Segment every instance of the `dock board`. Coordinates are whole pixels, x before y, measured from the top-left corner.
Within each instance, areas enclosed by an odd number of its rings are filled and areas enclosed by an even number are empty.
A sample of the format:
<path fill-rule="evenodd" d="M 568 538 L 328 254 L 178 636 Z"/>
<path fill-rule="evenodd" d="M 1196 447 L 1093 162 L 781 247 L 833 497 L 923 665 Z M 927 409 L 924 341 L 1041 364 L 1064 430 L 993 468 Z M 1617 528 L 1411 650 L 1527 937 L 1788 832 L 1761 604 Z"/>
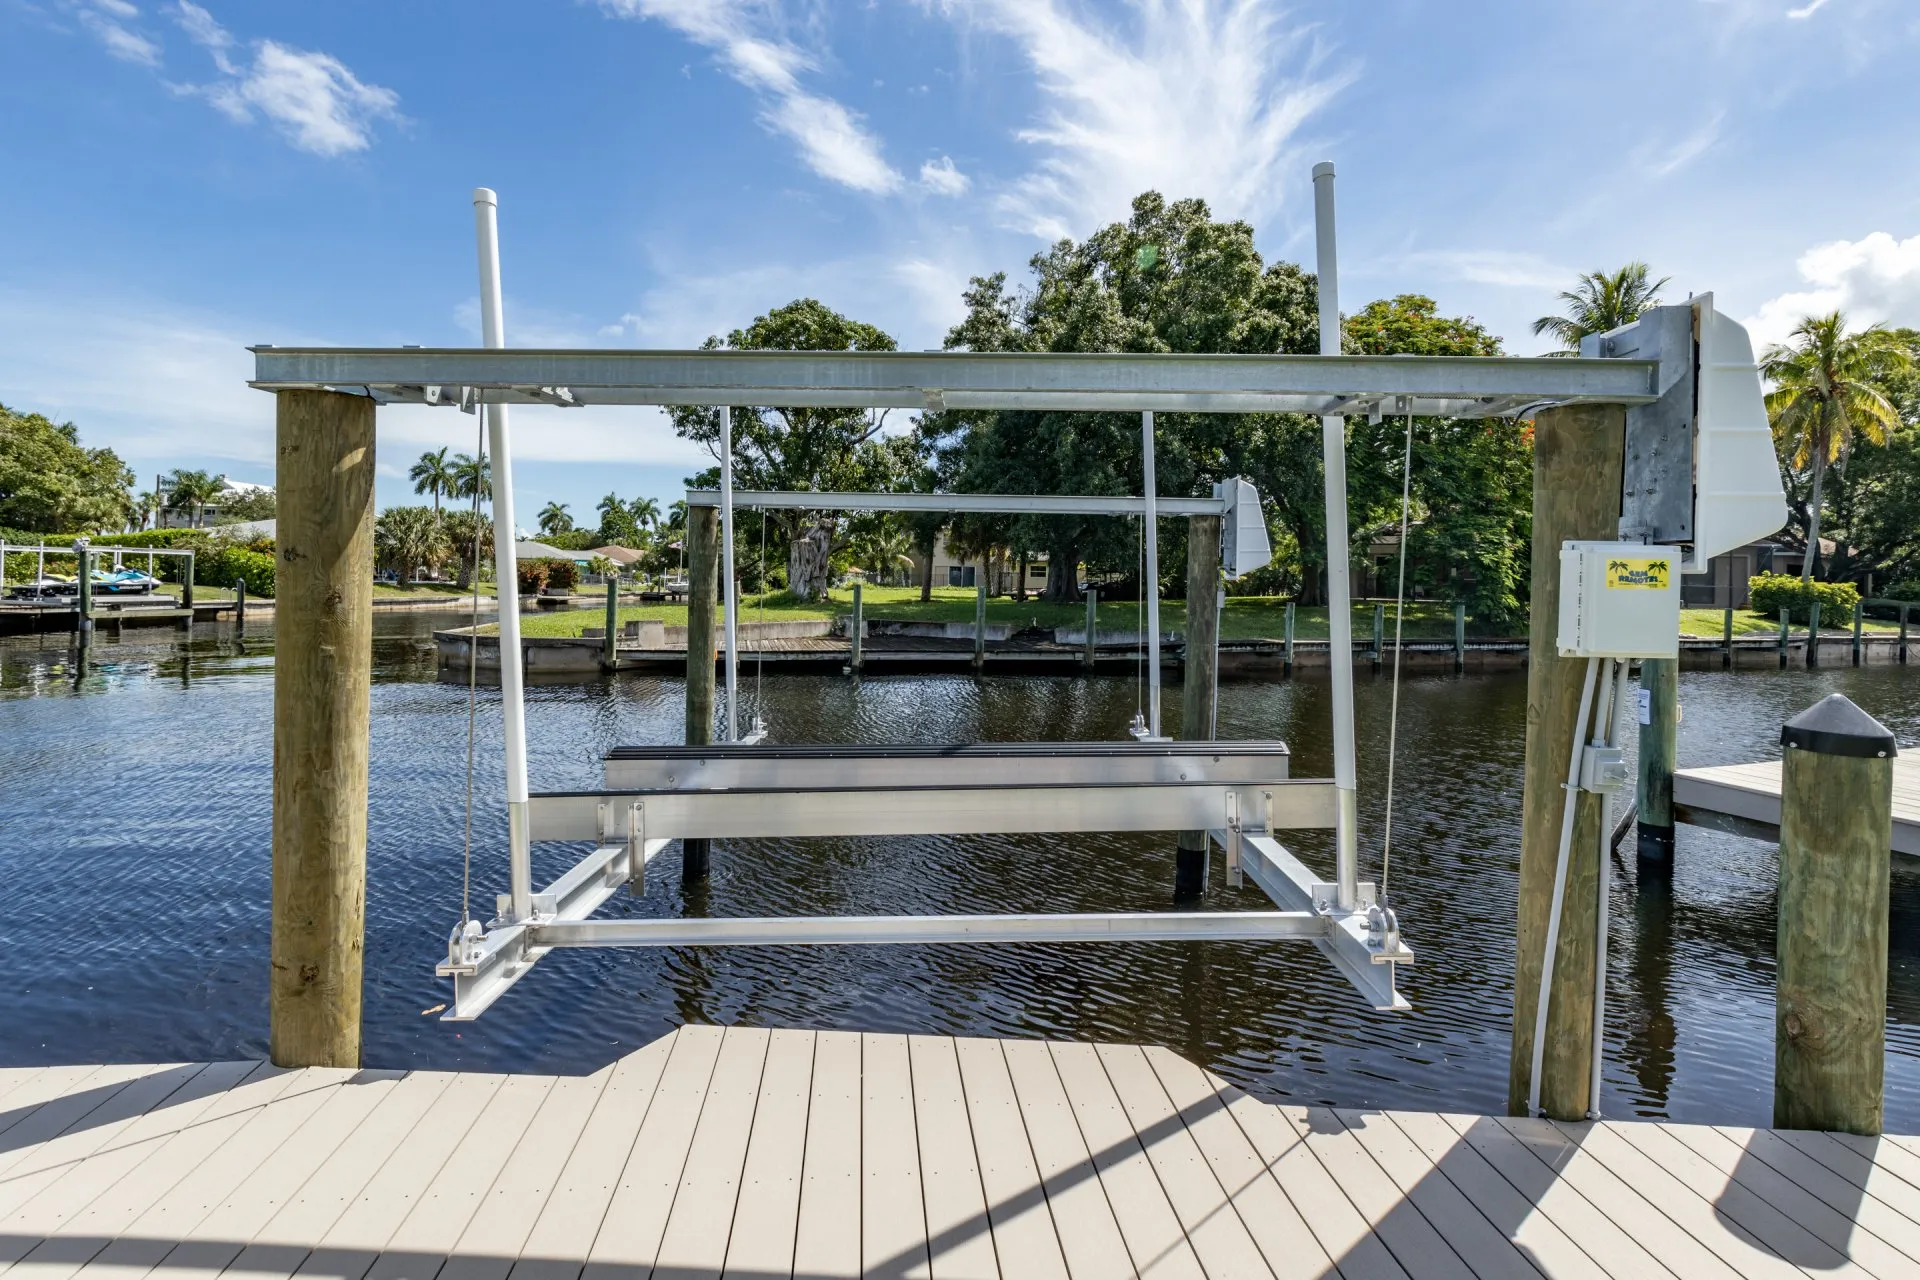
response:
<path fill-rule="evenodd" d="M 71 1275 L 339 1280 L 687 1280 L 699 1276 L 1095 1280 L 1132 1276 L 1427 1280 L 1433 1277 L 1920 1277 L 1920 1150 L 1915 1141 L 1634 1122 L 1564 1125 L 1478 1116 L 1339 1110 L 1265 1104 L 1159 1047 L 690 1026 L 586 1076 L 551 1076 L 275 1070 L 252 1063 L 0 1071 L 0 1280 L 62 1280 Z"/>
<path fill-rule="evenodd" d="M 1678 821 L 1777 841 L 1781 808 L 1782 763 L 1778 760 L 1740 764 L 1675 770 L 1673 788 L 1675 816 Z M 1893 759 L 1893 818 L 1892 851 L 1920 858 L 1920 753 L 1909 753 Z"/>

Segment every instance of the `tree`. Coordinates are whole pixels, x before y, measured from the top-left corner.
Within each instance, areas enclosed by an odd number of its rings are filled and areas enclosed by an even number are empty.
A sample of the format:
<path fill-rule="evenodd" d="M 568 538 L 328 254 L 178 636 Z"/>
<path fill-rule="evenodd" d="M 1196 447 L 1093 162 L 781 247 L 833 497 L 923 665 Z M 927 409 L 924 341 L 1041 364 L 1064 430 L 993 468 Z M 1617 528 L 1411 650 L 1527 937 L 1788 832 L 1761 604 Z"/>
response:
<path fill-rule="evenodd" d="M 220 522 L 224 524 L 270 520 L 277 518 L 277 493 L 271 488 L 250 488 L 245 490 L 224 489 L 217 499 Z"/>
<path fill-rule="evenodd" d="M 660 518 L 660 509 L 658 501 L 650 497 L 637 497 L 628 504 L 628 511 L 633 521 L 639 528 L 652 529 L 658 525 Z"/>
<path fill-rule="evenodd" d="M 847 549 L 854 565 L 864 571 L 874 582 L 879 583 L 888 575 L 913 565 L 913 537 L 901 522 L 882 516 L 867 521 L 848 538 Z"/>
<path fill-rule="evenodd" d="M 557 534 L 571 532 L 574 526 L 567 504 L 550 501 L 538 512 L 537 523 L 542 534 Z"/>
<path fill-rule="evenodd" d="M 490 501 L 492 481 L 491 459 L 485 457 L 477 458 L 461 452 L 454 456 L 452 467 L 453 486 L 448 495 L 457 498 L 470 499 L 477 496 L 484 501 Z"/>
<path fill-rule="evenodd" d="M 600 545 L 616 545 L 631 546 L 638 541 L 639 527 L 628 504 L 618 497 L 617 493 L 609 492 L 597 504 L 600 520 L 598 537 Z"/>
<path fill-rule="evenodd" d="M 1636 320 L 1643 312 L 1659 304 L 1659 290 L 1671 281 L 1669 276 L 1650 283 L 1648 266 L 1635 260 L 1612 272 L 1595 271 L 1582 276 L 1573 290 L 1560 293 L 1557 297 L 1566 304 L 1564 315 L 1539 317 L 1532 325 L 1534 335 L 1551 335 L 1563 345 L 1566 354 L 1577 354 L 1585 335 L 1604 333 Z"/>
<path fill-rule="evenodd" d="M 1806 316 L 1792 332 L 1790 344 L 1770 346 L 1762 360 L 1762 373 L 1774 386 L 1765 399 L 1779 449 L 1795 469 L 1811 474 L 1802 580 L 1810 580 L 1818 568 L 1823 491 L 1828 467 L 1836 463 L 1844 470 L 1856 431 L 1874 444 L 1886 444 L 1890 432 L 1900 425 L 1900 414 L 1879 384 L 1913 367 L 1913 357 L 1902 339 L 1877 324 L 1849 335 L 1844 315 L 1839 310 L 1823 316 Z"/>
<path fill-rule="evenodd" d="M 414 484 L 414 494 L 430 494 L 436 516 L 440 511 L 440 502 L 443 495 L 454 496 L 457 485 L 456 464 L 449 462 L 449 448 L 443 447 L 437 450 L 424 452 L 409 470 L 408 477 Z"/>
<path fill-rule="evenodd" d="M 389 507 L 377 517 L 374 530 L 375 552 L 378 562 L 395 573 L 403 583 L 412 578 L 421 570 L 435 571 L 452 552 L 447 526 L 438 513 L 425 506 Z"/>
<path fill-rule="evenodd" d="M 157 500 L 154 494 L 148 491 L 140 491 L 133 500 L 133 512 L 132 521 L 138 530 L 145 530 L 156 515 L 158 507 Z"/>
<path fill-rule="evenodd" d="M 752 489 L 890 491 L 898 486 L 912 459 L 912 437 L 882 437 L 886 412 L 839 408 L 734 408 L 732 418 L 735 484 Z M 724 338 L 709 337 L 702 349 L 836 351 L 888 351 L 896 349 L 894 339 L 876 327 L 853 321 L 809 297 L 778 307 Z M 769 511 L 769 517 L 787 543 L 788 587 L 797 598 L 811 599 L 825 594 L 841 522 L 832 512 Z M 702 407 L 674 407 L 668 411 L 677 434 L 705 445 L 719 459 L 719 410 Z M 688 479 L 689 484 L 710 488 L 718 486 L 718 466 Z"/>
<path fill-rule="evenodd" d="M 167 484 L 167 505 L 169 509 L 188 511 L 191 525 L 196 528 L 201 526 L 204 508 L 215 501 L 226 485 L 225 475 L 215 475 L 203 470 L 186 470 L 176 469 L 169 473 Z"/>
<path fill-rule="evenodd" d="M 128 493 L 134 474 L 110 448 L 88 449 L 79 443 L 78 428 L 72 423 L 56 424 L 42 415 L 18 413 L 0 404 L 0 525 L 38 532 L 57 533 L 120 531 L 133 521 L 134 507 Z"/>
<path fill-rule="evenodd" d="M 470 587 L 474 577 L 491 558 L 494 531 L 492 521 L 485 515 L 472 510 L 455 508 L 445 512 L 441 518 L 456 566 L 457 584 L 462 589 Z"/>

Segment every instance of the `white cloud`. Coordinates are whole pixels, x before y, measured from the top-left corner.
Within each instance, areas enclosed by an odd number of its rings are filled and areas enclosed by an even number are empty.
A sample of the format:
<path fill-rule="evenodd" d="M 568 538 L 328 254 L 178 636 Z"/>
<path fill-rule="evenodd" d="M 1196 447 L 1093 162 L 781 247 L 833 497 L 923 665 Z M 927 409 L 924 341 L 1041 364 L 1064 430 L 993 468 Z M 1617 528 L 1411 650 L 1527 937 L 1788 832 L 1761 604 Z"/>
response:
<path fill-rule="evenodd" d="M 1287 185 L 1303 188 L 1297 136 L 1304 122 L 1329 101 L 1352 77 L 1323 67 L 1311 44 L 1311 27 L 1286 24 L 1281 13 L 1261 0 L 1138 0 L 1125 26 L 1099 24 L 1068 0 L 989 0 L 965 6 L 946 0 L 946 13 L 1010 38 L 1029 61 L 1049 105 L 1041 120 L 1017 135 L 1043 153 L 1039 166 L 1000 197 L 1001 212 L 1018 227 L 1049 237 L 1071 234 L 1123 214 L 1133 195 L 1152 187 L 1171 197 L 1204 196 L 1220 214 L 1260 221 L 1278 211 Z"/>
<path fill-rule="evenodd" d="M 219 70 L 227 75 L 239 75 L 229 56 L 229 51 L 234 45 L 234 39 L 212 16 L 209 11 L 187 0 L 177 0 L 173 13 L 174 20 L 193 41 L 208 50 Z"/>
<path fill-rule="evenodd" d="M 100 42 L 110 55 L 120 60 L 151 67 L 160 65 L 161 47 L 151 38 L 125 24 L 141 16 L 138 8 L 125 0 L 92 0 L 91 4 L 83 4 L 76 10 L 79 20 Z"/>
<path fill-rule="evenodd" d="M 252 65 L 244 73 L 197 90 L 218 109 L 239 123 L 251 121 L 256 111 L 270 120 L 296 148 L 327 157 L 368 149 L 372 141 L 372 127 L 379 119 L 399 120 L 398 94 L 388 88 L 362 83 L 342 62 L 328 54 L 289 48 L 269 39 L 256 43 Z M 216 51 L 216 62 L 225 62 L 224 55 Z"/>
<path fill-rule="evenodd" d="M 1798 20 L 1805 20 L 1826 6 L 1829 0 L 1810 0 L 1810 2 L 1799 8 L 1786 10 L 1786 15 L 1789 19 Z"/>
<path fill-rule="evenodd" d="M 950 157 L 942 156 L 939 161 L 925 161 L 920 168 L 919 179 L 921 186 L 933 194 L 958 198 L 971 187 L 971 180 L 964 174 L 958 171 Z"/>
<path fill-rule="evenodd" d="M 884 159 L 879 140 L 865 128 L 861 117 L 836 100 L 804 89 L 799 78 L 801 72 L 817 69 L 814 60 L 798 46 L 769 30 L 774 18 L 764 7 L 745 0 L 601 0 L 603 7 L 619 16 L 656 19 L 669 25 L 688 38 L 715 51 L 731 77 L 762 95 L 761 123 L 771 130 L 787 136 L 798 145 L 803 161 L 819 175 L 853 189 L 874 194 L 889 194 L 903 188 L 905 178 Z"/>
<path fill-rule="evenodd" d="M 1745 321 L 1758 347 L 1784 340 L 1804 316 L 1841 310 L 1856 327 L 1880 321 L 1899 326 L 1920 326 L 1920 234 L 1901 241 L 1886 232 L 1874 232 L 1857 241 L 1836 241 L 1811 248 L 1797 260 L 1797 271 L 1810 288 L 1784 293 L 1762 304 L 1755 314 Z"/>
<path fill-rule="evenodd" d="M 1720 109 L 1698 128 L 1672 145 L 1664 146 L 1657 142 L 1649 142 L 1636 150 L 1633 157 L 1639 166 L 1649 177 L 1658 178 L 1665 177 L 1682 169 L 1714 146 L 1719 138 L 1725 112 Z"/>

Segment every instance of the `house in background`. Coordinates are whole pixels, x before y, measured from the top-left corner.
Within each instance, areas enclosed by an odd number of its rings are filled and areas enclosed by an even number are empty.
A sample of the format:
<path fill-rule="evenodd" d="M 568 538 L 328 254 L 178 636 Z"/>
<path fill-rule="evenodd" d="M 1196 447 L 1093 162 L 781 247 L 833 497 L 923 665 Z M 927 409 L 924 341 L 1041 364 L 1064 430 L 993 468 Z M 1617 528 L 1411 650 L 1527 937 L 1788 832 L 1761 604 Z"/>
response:
<path fill-rule="evenodd" d="M 942 530 L 936 537 L 931 564 L 932 583 L 936 586 L 973 588 L 985 581 L 989 595 L 1011 595 L 1019 588 L 1019 561 L 994 557 L 989 563 L 957 554 L 948 544 L 946 531 Z M 1039 593 L 1046 587 L 1049 561 L 1045 553 L 1038 553 L 1028 562 L 1025 587 L 1027 594 Z M 914 556 L 916 584 L 928 568 L 917 552 Z"/>
<path fill-rule="evenodd" d="M 1760 572 L 1787 572 L 1798 574 L 1804 552 L 1788 550 L 1771 541 L 1748 543 L 1712 558 L 1704 572 L 1682 574 L 1682 606 L 1690 608 L 1747 609 L 1751 602 L 1750 579 Z M 1831 552 L 1832 544 L 1823 539 L 1823 550 Z M 1782 567 L 1789 562 L 1792 568 Z"/>

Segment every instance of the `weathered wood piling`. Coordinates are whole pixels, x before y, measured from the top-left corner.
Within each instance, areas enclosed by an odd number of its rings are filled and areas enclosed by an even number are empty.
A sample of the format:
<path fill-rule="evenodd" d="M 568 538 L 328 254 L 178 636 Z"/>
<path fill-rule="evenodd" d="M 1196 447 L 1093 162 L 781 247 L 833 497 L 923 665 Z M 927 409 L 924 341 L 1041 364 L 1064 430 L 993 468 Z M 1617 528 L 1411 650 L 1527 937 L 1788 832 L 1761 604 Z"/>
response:
<path fill-rule="evenodd" d="M 687 637 L 685 739 L 686 745 L 708 745 L 713 741 L 714 701 L 716 677 L 715 622 L 719 565 L 719 512 L 712 506 L 689 506 L 687 513 L 688 614 Z M 683 881 L 705 880 L 709 870 L 710 841 L 702 837 L 683 840 Z"/>
<path fill-rule="evenodd" d="M 1643 659 L 1640 666 L 1640 703 L 1636 800 L 1637 814 L 1637 851 L 1640 862 L 1649 868 L 1670 866 L 1675 852 L 1675 824 L 1673 814 L 1673 773 L 1677 756 L 1678 696 L 1677 659 Z"/>
<path fill-rule="evenodd" d="M 1221 517 L 1199 514 L 1189 519 L 1185 640 L 1180 738 L 1187 740 L 1212 740 L 1214 733 L 1218 659 Z M 1208 836 L 1205 831 L 1183 831 L 1178 836 L 1174 885 L 1174 899 L 1184 901 L 1201 897 L 1207 888 L 1209 860 Z"/>

